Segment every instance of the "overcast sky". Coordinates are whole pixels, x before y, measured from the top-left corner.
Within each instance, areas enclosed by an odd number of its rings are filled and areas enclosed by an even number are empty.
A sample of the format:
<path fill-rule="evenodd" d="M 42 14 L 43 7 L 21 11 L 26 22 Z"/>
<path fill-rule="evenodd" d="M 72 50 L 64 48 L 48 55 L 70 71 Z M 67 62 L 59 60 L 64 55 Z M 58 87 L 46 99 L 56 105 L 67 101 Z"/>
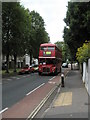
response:
<path fill-rule="evenodd" d="M 39 13 L 42 18 L 44 19 L 45 25 L 46 30 L 49 35 L 51 43 L 54 43 L 58 41 L 63 41 L 63 31 L 65 24 L 63 20 L 66 16 L 67 7 L 66 7 L 68 4 L 68 0 L 20 0 L 22 5 L 26 8 L 29 8 L 30 11 L 34 10 Z"/>

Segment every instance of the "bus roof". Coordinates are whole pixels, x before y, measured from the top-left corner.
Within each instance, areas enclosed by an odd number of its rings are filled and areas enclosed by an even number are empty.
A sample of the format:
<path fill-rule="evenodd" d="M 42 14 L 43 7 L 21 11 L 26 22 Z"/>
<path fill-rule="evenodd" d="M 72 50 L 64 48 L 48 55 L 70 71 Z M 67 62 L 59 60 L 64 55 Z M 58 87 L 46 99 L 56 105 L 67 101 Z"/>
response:
<path fill-rule="evenodd" d="M 45 44 L 41 44 L 40 47 L 47 46 L 52 46 L 50 47 L 54 46 L 57 47 L 58 50 L 61 51 L 61 49 L 59 49 L 56 44 L 48 43 L 43 43 Z"/>
<path fill-rule="evenodd" d="M 45 43 L 43 44 L 39 45 L 41 46 L 57 46 L 55 44 L 49 43 Z"/>

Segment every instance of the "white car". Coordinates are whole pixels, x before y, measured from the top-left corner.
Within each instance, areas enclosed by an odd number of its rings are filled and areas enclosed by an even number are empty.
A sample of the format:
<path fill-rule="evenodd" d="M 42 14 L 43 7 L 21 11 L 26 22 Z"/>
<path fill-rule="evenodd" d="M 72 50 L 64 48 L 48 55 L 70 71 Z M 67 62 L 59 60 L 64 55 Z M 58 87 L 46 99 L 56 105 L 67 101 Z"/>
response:
<path fill-rule="evenodd" d="M 63 62 L 62 67 L 67 68 L 68 68 L 68 64 L 66 63 L 64 63 Z"/>

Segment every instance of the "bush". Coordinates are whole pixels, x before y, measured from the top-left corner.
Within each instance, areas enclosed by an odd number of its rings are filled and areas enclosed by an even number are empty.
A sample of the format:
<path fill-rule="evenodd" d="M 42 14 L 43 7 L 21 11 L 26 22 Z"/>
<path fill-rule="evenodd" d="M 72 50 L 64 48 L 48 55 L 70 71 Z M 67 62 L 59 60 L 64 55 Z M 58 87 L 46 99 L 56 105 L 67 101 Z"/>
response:
<path fill-rule="evenodd" d="M 80 63 L 87 62 L 87 61 L 90 57 L 90 42 L 88 42 L 86 41 L 83 45 L 83 46 L 77 49 L 76 57 L 77 59 Z"/>

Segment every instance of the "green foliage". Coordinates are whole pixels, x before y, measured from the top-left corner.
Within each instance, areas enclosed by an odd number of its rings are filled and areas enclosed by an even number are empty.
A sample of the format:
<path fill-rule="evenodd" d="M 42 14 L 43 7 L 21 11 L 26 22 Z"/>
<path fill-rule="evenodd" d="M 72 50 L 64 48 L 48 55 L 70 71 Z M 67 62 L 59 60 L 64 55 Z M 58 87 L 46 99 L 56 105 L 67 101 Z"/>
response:
<path fill-rule="evenodd" d="M 87 61 L 90 57 L 90 42 L 86 43 L 84 43 L 82 47 L 78 48 L 77 51 L 76 55 L 77 59 L 80 63 L 87 62 Z"/>
<path fill-rule="evenodd" d="M 3 35 L 2 36 L 3 40 L 2 41 L 2 47 L 3 45 L 2 50 L 3 54 L 7 55 L 6 54 L 8 53 L 9 55 L 18 54 L 16 55 L 24 54 L 23 51 L 24 53 L 24 49 L 22 49 L 22 46 L 24 43 L 23 39 L 24 40 L 22 36 L 23 36 L 25 25 L 25 11 L 24 13 L 25 9 L 21 6 L 20 5 L 20 4 L 16 2 L 17 3 L 9 2 L 11 3 L 7 2 L 4 2 L 2 5 L 2 22 L 3 20 L 2 29 L 3 27 L 2 31 Z"/>
<path fill-rule="evenodd" d="M 11 55 L 16 54 L 18 56 L 22 56 L 26 53 L 32 53 L 34 57 L 38 57 L 38 53 L 36 53 L 36 51 L 38 52 L 40 44 L 45 42 L 49 42 L 50 39 L 49 38 L 48 34 L 45 29 L 44 21 L 41 16 L 37 12 L 33 11 L 30 12 L 27 8 L 26 10 L 23 6 L 21 6 L 19 2 L 3 2 L 2 7 L 2 22 L 3 20 L 2 29 L 3 27 L 2 31 L 3 35 L 2 36 L 3 40 L 2 41 L 3 44 L 1 45 L 3 46 L 2 49 L 3 54 L 8 55 L 6 54 Z"/>
<path fill-rule="evenodd" d="M 30 14 L 30 21 L 31 19 L 30 24 L 31 24 L 30 33 L 30 39 L 28 40 L 29 44 L 27 44 L 31 47 L 28 47 L 27 51 L 31 52 L 30 51 L 33 53 L 33 57 L 38 58 L 40 44 L 43 43 L 47 42 L 48 44 L 49 40 L 48 33 L 46 32 L 43 18 L 40 16 L 40 14 L 34 11 L 31 11 Z"/>
<path fill-rule="evenodd" d="M 68 44 L 71 54 L 72 59 L 74 60 L 76 59 L 76 55 L 75 55 L 77 51 L 77 48 L 81 47 L 87 38 L 88 42 L 90 38 L 90 2 L 68 2 L 68 7 L 66 17 L 64 20 L 65 24 L 66 22 L 66 27 L 64 29 L 64 35 L 63 35 L 65 43 Z"/>
<path fill-rule="evenodd" d="M 62 62 L 67 62 L 67 58 L 70 62 L 71 56 L 70 55 L 70 51 L 68 47 L 68 45 L 63 42 L 56 41 L 58 42 L 55 43 L 60 50 L 61 48 L 62 54 Z"/>
<path fill-rule="evenodd" d="M 31 54 L 30 55 L 30 57 L 33 57 L 31 56 L 38 58 L 38 54 L 40 45 L 42 43 L 49 42 L 50 40 L 47 32 L 46 32 L 43 18 L 37 12 L 33 11 L 30 12 L 29 10 L 24 8 L 19 2 L 3 2 L 2 5 L 2 50 L 3 54 L 7 56 L 7 65 L 8 66 L 9 57 L 9 55 L 13 55 L 14 57 L 14 61 L 16 65 L 16 60 L 18 55 L 19 57 L 25 55 L 25 53 Z M 31 60 L 33 58 L 29 59 Z M 9 68 L 7 67 L 7 69 Z"/>

